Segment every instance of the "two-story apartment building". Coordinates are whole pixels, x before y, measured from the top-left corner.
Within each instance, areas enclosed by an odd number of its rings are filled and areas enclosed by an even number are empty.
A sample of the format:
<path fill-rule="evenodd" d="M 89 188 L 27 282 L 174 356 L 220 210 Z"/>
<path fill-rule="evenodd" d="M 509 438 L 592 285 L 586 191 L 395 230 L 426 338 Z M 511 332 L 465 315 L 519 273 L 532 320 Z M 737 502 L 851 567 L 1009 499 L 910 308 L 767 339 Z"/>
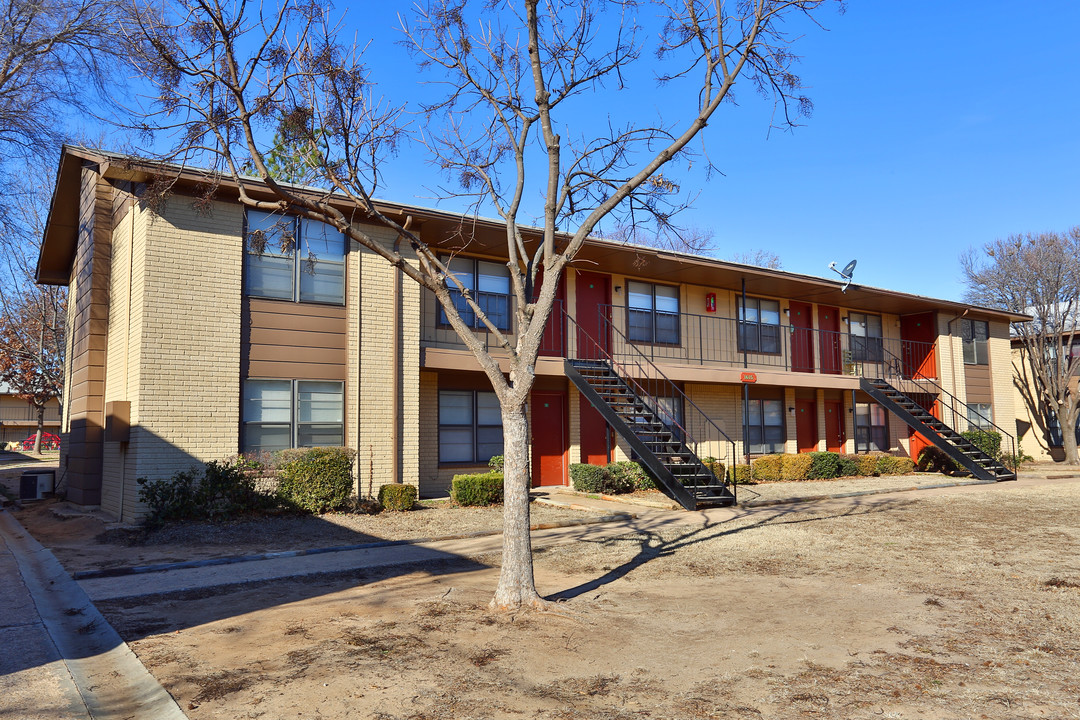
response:
<path fill-rule="evenodd" d="M 34 435 L 37 429 L 38 417 L 37 409 L 30 403 L 20 397 L 7 385 L 0 383 L 0 450 L 9 444 L 21 442 Z M 60 412 L 59 403 L 54 400 L 47 404 L 43 418 L 43 432 L 57 434 L 59 430 Z"/>
<path fill-rule="evenodd" d="M 482 466 L 503 447 L 498 404 L 473 356 L 447 326 L 435 299 L 379 257 L 318 224 L 244 209 L 224 183 L 209 206 L 192 202 L 204 177 L 198 172 L 158 167 L 95 151 L 65 147 L 38 268 L 39 282 L 70 285 L 68 359 L 60 482 L 71 499 L 128 519 L 139 514 L 136 478 L 166 477 L 193 464 L 242 452 L 319 445 L 345 445 L 358 451 L 357 478 L 361 491 L 389 482 L 413 483 L 426 497 L 445 493 L 452 475 Z M 596 239 L 588 242 L 564 278 L 540 357 L 531 404 L 533 482 L 564 485 L 570 462 L 600 462 L 638 455 L 640 449 L 577 370 L 599 361 L 638 395 L 679 442 L 732 464 L 763 453 L 814 451 L 916 453 L 924 442 L 874 380 L 881 380 L 952 427 L 1011 425 L 1014 414 L 1007 324 L 1018 316 L 978 307 L 855 285 L 846 290 L 836 281 Z M 502 224 L 388 201 L 382 211 L 410 222 L 427 244 L 445 251 L 453 269 L 496 323 L 512 333 L 514 318 Z M 138 201 L 140 185 L 166 170 L 179 178 L 167 203 L 153 211 Z M 284 231 L 297 239 L 294 249 L 282 253 L 272 239 Z M 371 234 L 394 246 L 395 234 L 371 227 Z M 627 423 L 640 431 L 649 424 L 639 411 Z M 253 251 L 252 236 L 271 241 L 262 252 Z"/>

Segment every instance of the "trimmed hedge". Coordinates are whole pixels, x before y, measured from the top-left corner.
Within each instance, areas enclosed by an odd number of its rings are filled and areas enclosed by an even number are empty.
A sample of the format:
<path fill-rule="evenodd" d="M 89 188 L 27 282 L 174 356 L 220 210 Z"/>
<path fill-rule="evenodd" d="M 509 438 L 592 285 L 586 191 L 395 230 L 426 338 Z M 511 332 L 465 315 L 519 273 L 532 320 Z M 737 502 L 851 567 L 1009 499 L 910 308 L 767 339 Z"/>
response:
<path fill-rule="evenodd" d="M 463 474 L 454 476 L 451 485 L 451 498 L 455 503 L 465 506 L 486 506 L 503 503 L 503 472 L 488 472 L 476 474 Z"/>
<path fill-rule="evenodd" d="M 385 509 L 393 511 L 408 511 L 414 507 L 417 497 L 417 490 L 415 486 L 403 484 L 389 484 L 381 486 L 378 495 L 378 501 Z"/>
<path fill-rule="evenodd" d="M 283 451 L 279 454 L 280 466 L 277 493 L 282 502 L 288 507 L 313 513 L 322 513 L 343 507 L 353 490 L 354 484 L 352 470 L 355 451 L 341 447 L 318 447 L 314 448 Z"/>
<path fill-rule="evenodd" d="M 832 452 L 813 452 L 808 454 L 811 459 L 811 464 L 807 475 L 807 479 L 829 479 L 838 477 L 840 474 L 840 455 Z"/>
<path fill-rule="evenodd" d="M 838 477 L 853 477 L 860 475 L 860 469 L 859 456 L 854 455 L 840 454 L 838 461 Z"/>
<path fill-rule="evenodd" d="M 641 489 L 656 489 L 655 482 L 645 472 L 639 463 L 632 461 L 621 461 L 608 464 L 606 469 L 611 477 L 613 487 L 628 487 L 622 492 L 630 492 Z"/>
<path fill-rule="evenodd" d="M 968 430 L 959 434 L 979 449 L 992 458 L 996 460 L 1000 458 L 1001 454 L 1001 446 L 1002 438 L 1001 434 L 995 431 Z"/>
<path fill-rule="evenodd" d="M 885 455 L 878 458 L 877 470 L 880 475 L 897 475 L 908 474 L 915 471 L 915 463 L 908 457 L 904 457 Z"/>
<path fill-rule="evenodd" d="M 718 460 L 712 457 L 705 457 L 702 461 L 707 468 L 712 471 L 716 478 L 721 480 L 725 477 L 726 469 L 724 464 Z"/>
<path fill-rule="evenodd" d="M 812 466 L 813 458 L 808 454 L 803 453 L 801 454 L 786 454 L 782 456 L 781 465 L 781 479 L 787 481 L 808 480 Z"/>
<path fill-rule="evenodd" d="M 764 455 L 752 461 L 751 466 L 751 475 L 754 480 L 766 482 L 781 480 L 782 471 L 783 455 L 776 454 L 774 455 Z"/>
<path fill-rule="evenodd" d="M 752 469 L 751 465 L 735 465 L 730 470 L 729 477 L 729 481 L 737 485 L 745 484 L 747 485 L 756 483 L 752 476 Z"/>
<path fill-rule="evenodd" d="M 583 492 L 606 494 L 618 494 L 632 492 L 635 488 L 635 472 L 641 472 L 636 463 L 632 463 L 637 469 L 636 471 L 625 466 L 621 463 L 614 463 L 604 467 L 580 463 L 570 465 L 570 475 L 574 489 Z"/>
<path fill-rule="evenodd" d="M 879 455 L 873 454 L 867 454 L 854 456 L 858 464 L 858 475 L 861 476 L 869 477 L 878 475 L 878 461 Z"/>
<path fill-rule="evenodd" d="M 145 523 L 152 527 L 167 522 L 228 519 L 242 514 L 268 511 L 278 506 L 277 498 L 271 493 L 260 492 L 256 488 L 256 480 L 248 473 L 242 461 L 209 461 L 201 469 L 179 472 L 167 479 L 149 480 L 145 478 L 137 478 L 139 500 L 147 505 L 148 512 Z"/>

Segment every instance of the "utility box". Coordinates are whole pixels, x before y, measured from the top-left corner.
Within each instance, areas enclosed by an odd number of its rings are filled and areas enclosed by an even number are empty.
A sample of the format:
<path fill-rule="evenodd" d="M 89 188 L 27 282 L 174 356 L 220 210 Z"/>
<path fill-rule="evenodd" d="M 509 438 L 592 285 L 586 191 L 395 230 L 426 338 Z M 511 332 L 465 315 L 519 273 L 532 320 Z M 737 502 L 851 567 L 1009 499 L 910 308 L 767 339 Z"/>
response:
<path fill-rule="evenodd" d="M 20 481 L 20 500 L 39 500 L 54 492 L 55 482 L 55 471 L 27 471 L 22 474 Z"/>

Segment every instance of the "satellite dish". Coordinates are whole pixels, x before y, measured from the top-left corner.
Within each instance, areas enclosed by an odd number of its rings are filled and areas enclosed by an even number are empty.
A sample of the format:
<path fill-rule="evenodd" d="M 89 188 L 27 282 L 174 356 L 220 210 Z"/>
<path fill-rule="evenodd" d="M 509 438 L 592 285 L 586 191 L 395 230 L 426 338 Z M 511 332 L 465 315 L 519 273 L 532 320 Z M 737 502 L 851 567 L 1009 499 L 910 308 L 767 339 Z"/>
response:
<path fill-rule="evenodd" d="M 841 270 L 837 270 L 835 262 L 830 262 L 828 267 L 842 277 L 845 281 L 841 290 L 845 293 L 851 283 L 852 275 L 857 263 L 857 260 L 853 259 Z"/>

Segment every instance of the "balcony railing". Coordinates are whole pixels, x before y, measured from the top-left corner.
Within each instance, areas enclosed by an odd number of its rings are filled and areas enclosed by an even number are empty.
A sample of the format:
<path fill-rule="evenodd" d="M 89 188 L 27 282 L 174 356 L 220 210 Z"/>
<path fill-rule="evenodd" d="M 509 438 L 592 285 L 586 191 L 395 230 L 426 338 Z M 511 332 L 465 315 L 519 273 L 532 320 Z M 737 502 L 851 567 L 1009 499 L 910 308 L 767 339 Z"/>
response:
<path fill-rule="evenodd" d="M 466 345 L 446 320 L 436 300 L 432 297 L 430 302 L 423 302 L 421 316 L 421 342 L 422 346 L 439 347 L 467 350 Z M 540 356 L 564 357 L 566 353 L 566 325 L 563 301 L 556 300 L 541 340 Z M 487 351 L 498 350 L 494 335 L 480 323 L 475 335 L 479 338 Z M 513 303 L 510 303 L 509 317 L 513 323 Z M 512 331 L 507 333 L 511 343 L 516 339 Z"/>
<path fill-rule="evenodd" d="M 7 421 L 13 421 L 24 422 L 37 420 L 37 410 L 29 406 L 21 407 L 10 407 L 0 407 L 0 422 Z M 44 415 L 44 421 L 49 422 L 56 423 L 60 421 L 60 414 L 58 410 L 46 408 Z"/>
<path fill-rule="evenodd" d="M 848 333 L 744 321 L 716 316 L 629 310 L 623 306 L 610 305 L 597 308 L 603 321 L 622 331 L 611 338 L 613 358 L 636 357 L 639 353 L 656 363 L 726 367 L 744 367 L 795 372 L 880 377 L 891 356 L 903 357 L 905 367 L 913 368 L 920 377 L 937 378 L 933 344 L 892 338 L 859 337 Z"/>

